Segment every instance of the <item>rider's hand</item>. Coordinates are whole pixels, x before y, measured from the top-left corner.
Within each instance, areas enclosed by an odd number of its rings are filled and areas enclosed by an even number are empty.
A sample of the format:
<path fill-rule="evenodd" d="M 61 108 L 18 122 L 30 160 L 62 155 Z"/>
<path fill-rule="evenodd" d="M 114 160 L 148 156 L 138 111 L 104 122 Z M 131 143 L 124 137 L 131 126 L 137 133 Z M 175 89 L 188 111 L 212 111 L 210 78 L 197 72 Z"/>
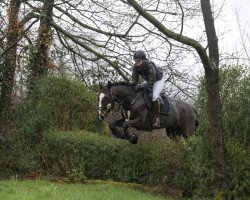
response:
<path fill-rule="evenodd" d="M 148 84 L 149 83 L 145 82 L 141 84 L 141 88 L 144 90 L 148 89 Z"/>
<path fill-rule="evenodd" d="M 136 92 L 140 90 L 142 89 L 140 88 L 142 88 L 140 84 L 138 84 L 135 86 L 135 90 Z"/>

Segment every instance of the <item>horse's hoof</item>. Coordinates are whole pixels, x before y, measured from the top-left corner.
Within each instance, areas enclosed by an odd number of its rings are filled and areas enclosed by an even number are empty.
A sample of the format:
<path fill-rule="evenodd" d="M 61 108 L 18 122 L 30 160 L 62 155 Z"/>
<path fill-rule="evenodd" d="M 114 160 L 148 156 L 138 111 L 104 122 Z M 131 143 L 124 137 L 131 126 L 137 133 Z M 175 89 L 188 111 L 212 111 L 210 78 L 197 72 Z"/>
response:
<path fill-rule="evenodd" d="M 129 141 L 133 144 L 137 144 L 138 140 L 138 136 L 134 135 L 131 135 L 131 137 Z"/>

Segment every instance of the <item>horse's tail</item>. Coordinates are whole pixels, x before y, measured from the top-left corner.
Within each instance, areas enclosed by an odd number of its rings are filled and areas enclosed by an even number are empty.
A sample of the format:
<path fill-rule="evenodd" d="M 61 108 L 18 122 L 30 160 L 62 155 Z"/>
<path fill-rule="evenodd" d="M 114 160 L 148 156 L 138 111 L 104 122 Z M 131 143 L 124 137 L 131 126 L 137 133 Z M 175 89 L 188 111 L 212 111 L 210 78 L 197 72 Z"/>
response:
<path fill-rule="evenodd" d="M 197 117 L 198 113 L 196 109 L 192 106 L 193 110 L 195 114 L 195 132 L 196 130 L 196 129 L 199 125 L 199 123 L 197 119 Z"/>

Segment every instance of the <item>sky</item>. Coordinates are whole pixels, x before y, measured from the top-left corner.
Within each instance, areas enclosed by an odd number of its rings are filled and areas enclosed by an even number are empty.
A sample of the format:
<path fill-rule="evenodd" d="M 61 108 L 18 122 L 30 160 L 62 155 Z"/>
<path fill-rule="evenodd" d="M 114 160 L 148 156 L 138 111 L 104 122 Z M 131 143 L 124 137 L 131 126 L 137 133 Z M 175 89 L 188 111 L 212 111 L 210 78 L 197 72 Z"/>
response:
<path fill-rule="evenodd" d="M 242 42 L 236 14 L 236 10 L 238 10 L 240 23 L 242 27 L 243 35 L 246 37 L 248 34 L 248 40 L 244 43 L 246 44 L 248 48 L 248 52 L 250 52 L 250 18 L 250 0 L 225 0 L 224 5 L 222 9 L 222 15 L 219 19 L 215 21 L 215 25 L 217 29 L 217 34 L 220 38 L 219 39 L 219 43 L 220 49 L 224 52 L 230 53 L 231 54 L 242 48 L 241 42 L 242 44 Z M 220 35 L 224 33 L 226 34 L 222 35 Z"/>

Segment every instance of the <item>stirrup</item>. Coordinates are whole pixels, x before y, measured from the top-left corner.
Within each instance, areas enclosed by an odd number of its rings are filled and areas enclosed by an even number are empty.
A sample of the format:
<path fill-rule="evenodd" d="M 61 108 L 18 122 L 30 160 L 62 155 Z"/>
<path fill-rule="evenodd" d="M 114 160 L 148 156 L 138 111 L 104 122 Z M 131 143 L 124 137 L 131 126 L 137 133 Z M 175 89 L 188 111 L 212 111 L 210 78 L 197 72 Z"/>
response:
<path fill-rule="evenodd" d="M 155 118 L 153 125 L 153 127 L 158 128 L 160 127 L 160 120 L 157 116 L 157 118 Z"/>

